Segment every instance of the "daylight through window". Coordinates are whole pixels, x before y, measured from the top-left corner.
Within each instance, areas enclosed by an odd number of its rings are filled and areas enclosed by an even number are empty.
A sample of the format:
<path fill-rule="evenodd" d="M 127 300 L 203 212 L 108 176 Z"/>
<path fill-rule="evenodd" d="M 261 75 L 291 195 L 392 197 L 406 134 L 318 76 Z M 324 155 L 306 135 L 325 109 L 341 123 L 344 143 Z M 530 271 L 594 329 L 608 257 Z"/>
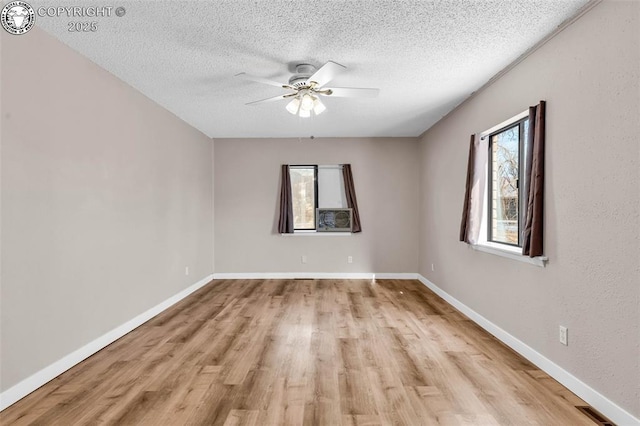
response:
<path fill-rule="evenodd" d="M 521 247 L 521 227 L 523 223 L 522 213 L 525 209 L 522 193 L 525 184 L 524 171 L 526 144 L 528 129 L 528 118 L 524 118 L 501 129 L 489 135 L 488 206 L 488 230 L 487 241 Z"/>
<path fill-rule="evenodd" d="M 317 166 L 312 165 L 308 166 L 291 166 L 290 171 L 292 198 L 294 222 L 294 230 L 314 230 L 316 221 L 315 217 L 317 205 L 317 199 L 316 195 L 317 189 Z"/>

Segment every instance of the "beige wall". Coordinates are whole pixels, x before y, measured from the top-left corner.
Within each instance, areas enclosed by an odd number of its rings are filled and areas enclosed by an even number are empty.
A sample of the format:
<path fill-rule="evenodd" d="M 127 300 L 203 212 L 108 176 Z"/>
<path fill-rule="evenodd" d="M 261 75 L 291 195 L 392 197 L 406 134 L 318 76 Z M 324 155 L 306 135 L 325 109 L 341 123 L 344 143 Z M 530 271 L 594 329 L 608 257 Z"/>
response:
<path fill-rule="evenodd" d="M 216 139 L 214 144 L 215 158 L 215 273 L 250 272 L 379 272 L 416 273 L 417 257 L 418 157 L 418 144 L 415 138 L 380 139 L 374 138 L 350 139 Z M 362 233 L 350 236 L 282 237 L 277 232 L 277 215 L 281 164 L 335 164 L 351 162 L 363 229 Z M 301 264 L 301 255 L 308 256 L 308 264 Z M 347 256 L 353 256 L 353 264 L 347 264 Z"/>
<path fill-rule="evenodd" d="M 421 149 L 420 273 L 453 296 L 550 359 L 636 416 L 640 417 L 640 316 L 639 309 L 640 269 L 640 202 L 639 198 L 640 116 L 640 2 L 604 1 L 501 78 L 428 131 L 421 140 Z M 464 190 L 469 135 L 491 127 L 537 103 L 541 98 L 547 101 L 545 252 L 551 260 L 545 269 L 472 250 L 457 240 Z M 558 343 L 558 327 L 561 323 L 569 328 L 569 347 Z"/>
<path fill-rule="evenodd" d="M 2 31 L 1 225 L 2 229 L 1 314 L 1 391 L 6 389 L 212 273 L 212 144 L 211 140 L 36 27 L 28 35 L 14 37 Z M 185 277 L 185 265 L 190 267 L 190 275 Z"/>

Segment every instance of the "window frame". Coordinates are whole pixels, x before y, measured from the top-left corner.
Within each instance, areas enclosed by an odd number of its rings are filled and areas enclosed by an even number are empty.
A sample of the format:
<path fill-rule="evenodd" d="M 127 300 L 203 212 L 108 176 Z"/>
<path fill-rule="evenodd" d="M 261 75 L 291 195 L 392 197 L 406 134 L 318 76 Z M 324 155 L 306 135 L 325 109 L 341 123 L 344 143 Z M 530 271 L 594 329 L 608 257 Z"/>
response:
<path fill-rule="evenodd" d="M 289 173 L 291 174 L 292 169 L 314 169 L 314 197 L 313 220 L 313 228 L 296 228 L 294 223 L 294 232 L 298 231 L 303 232 L 307 232 L 316 231 L 317 216 L 318 202 L 318 164 L 298 164 L 294 165 L 289 165 Z"/>
<path fill-rule="evenodd" d="M 522 192 L 526 178 L 525 173 L 525 160 L 527 136 L 525 132 L 525 124 L 529 119 L 528 115 L 524 117 L 515 117 L 507 121 L 507 123 L 485 135 L 488 140 L 487 146 L 488 152 L 487 171 L 486 220 L 487 232 L 486 239 L 487 243 L 502 245 L 512 248 L 522 248 L 522 233 L 524 213 L 526 210 L 525 202 L 523 199 Z M 518 128 L 518 175 L 516 185 L 518 199 L 517 208 L 517 243 L 515 244 L 502 241 L 493 240 L 492 212 L 493 200 L 493 138 L 494 136 L 516 127 Z"/>

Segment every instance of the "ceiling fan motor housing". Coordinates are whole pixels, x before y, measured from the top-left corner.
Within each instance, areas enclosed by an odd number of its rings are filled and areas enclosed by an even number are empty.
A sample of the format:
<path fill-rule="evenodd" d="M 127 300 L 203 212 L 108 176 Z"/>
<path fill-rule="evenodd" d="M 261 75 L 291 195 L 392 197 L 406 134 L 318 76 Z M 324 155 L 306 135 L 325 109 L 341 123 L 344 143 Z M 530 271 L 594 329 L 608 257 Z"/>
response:
<path fill-rule="evenodd" d="M 313 65 L 309 64 L 297 64 L 296 67 L 296 73 L 289 80 L 289 85 L 298 88 L 307 85 L 308 79 L 315 73 L 316 69 Z"/>

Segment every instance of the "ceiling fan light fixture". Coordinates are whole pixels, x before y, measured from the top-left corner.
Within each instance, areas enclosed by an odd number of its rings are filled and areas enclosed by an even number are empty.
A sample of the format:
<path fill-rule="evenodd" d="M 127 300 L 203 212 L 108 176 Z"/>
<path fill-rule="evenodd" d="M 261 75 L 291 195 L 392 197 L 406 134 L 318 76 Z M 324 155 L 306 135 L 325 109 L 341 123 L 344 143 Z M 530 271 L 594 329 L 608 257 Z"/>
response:
<path fill-rule="evenodd" d="M 308 112 L 312 110 L 314 107 L 315 100 L 318 99 L 309 93 L 305 93 L 301 95 L 300 107 L 301 111 L 303 110 Z"/>
<path fill-rule="evenodd" d="M 326 106 L 323 104 L 319 98 L 316 98 L 314 101 L 314 105 L 313 110 L 315 114 L 315 115 L 319 115 L 326 110 Z"/>
<path fill-rule="evenodd" d="M 300 108 L 300 100 L 296 96 L 292 101 L 288 103 L 286 107 L 287 111 L 294 115 L 298 114 L 297 113 Z"/>

